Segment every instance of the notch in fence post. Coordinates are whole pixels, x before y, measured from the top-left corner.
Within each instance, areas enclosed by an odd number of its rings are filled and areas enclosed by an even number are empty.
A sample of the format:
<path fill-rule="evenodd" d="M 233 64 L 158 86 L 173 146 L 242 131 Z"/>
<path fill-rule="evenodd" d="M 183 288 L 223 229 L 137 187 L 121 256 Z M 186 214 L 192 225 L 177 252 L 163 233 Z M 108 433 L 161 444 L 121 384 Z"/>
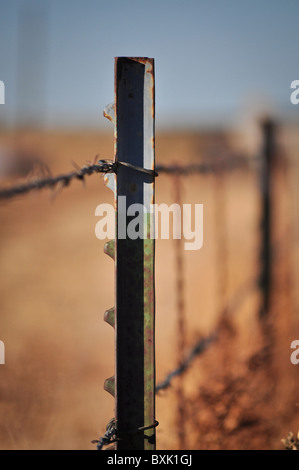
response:
<path fill-rule="evenodd" d="M 260 311 L 260 317 L 263 318 L 269 313 L 271 299 L 272 281 L 272 264 L 273 260 L 272 245 L 272 231 L 273 201 L 272 194 L 273 174 L 275 159 L 275 124 L 270 118 L 262 122 L 261 126 L 263 137 L 261 172 L 262 204 L 261 231 L 261 258 L 260 287 L 262 294 L 262 303 Z"/>
<path fill-rule="evenodd" d="M 154 59 L 121 57 L 115 59 L 115 94 L 114 117 L 112 107 L 104 114 L 115 123 L 115 159 L 117 171 L 116 186 L 111 174 L 109 186 L 115 191 L 116 201 L 116 243 L 111 247 L 115 261 L 116 277 L 115 309 L 106 312 L 106 321 L 115 327 L 116 369 L 114 377 L 106 381 L 105 387 L 115 398 L 115 421 L 118 440 L 116 446 L 116 450 L 155 450 L 155 354 L 155 306 L 154 273 L 155 240 L 151 238 L 154 221 L 153 211 L 155 184 L 155 144 Z M 107 244 L 106 250 L 108 254 L 110 245 Z"/>

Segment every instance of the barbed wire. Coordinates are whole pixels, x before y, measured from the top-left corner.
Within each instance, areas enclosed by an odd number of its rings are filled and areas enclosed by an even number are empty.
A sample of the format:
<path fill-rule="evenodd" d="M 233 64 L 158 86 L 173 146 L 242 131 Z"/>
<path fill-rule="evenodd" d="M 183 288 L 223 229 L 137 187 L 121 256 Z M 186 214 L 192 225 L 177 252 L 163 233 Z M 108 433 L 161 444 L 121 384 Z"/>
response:
<path fill-rule="evenodd" d="M 39 190 L 46 188 L 54 189 L 58 187 L 58 185 L 63 188 L 69 186 L 72 181 L 76 179 L 82 181 L 87 176 L 98 173 L 103 173 L 114 172 L 114 163 L 109 160 L 99 160 L 97 163 L 84 165 L 82 168 L 78 167 L 77 171 L 73 171 L 69 173 L 52 177 L 48 177 L 31 181 L 5 189 L 6 188 L 0 190 L 0 200 L 8 200 L 18 196 L 26 194 L 32 191 Z"/>
<path fill-rule="evenodd" d="M 35 179 L 32 181 L 7 188 L 0 189 L 0 200 L 9 200 L 15 197 L 27 194 L 31 192 L 48 188 L 53 190 L 58 187 L 63 188 L 68 187 L 72 181 L 76 179 L 82 181 L 88 176 L 99 173 L 107 173 L 112 172 L 116 173 L 119 165 L 124 165 L 139 171 L 150 174 L 154 177 L 157 177 L 159 172 L 163 173 L 172 174 L 188 175 L 196 173 L 219 173 L 223 171 L 227 171 L 246 166 L 252 159 L 248 159 L 241 156 L 236 156 L 229 159 L 215 159 L 215 161 L 183 165 L 157 165 L 155 171 L 145 169 L 130 165 L 124 162 L 114 162 L 111 160 L 100 160 L 95 163 L 86 164 L 81 168 L 76 165 L 77 171 L 74 171 L 56 176 L 50 176 L 39 179 Z"/>
<path fill-rule="evenodd" d="M 116 429 L 115 418 L 112 418 L 106 427 L 106 431 L 103 437 L 100 437 L 99 439 L 91 441 L 92 444 L 97 444 L 97 450 L 102 450 L 104 446 L 106 446 L 115 442 L 116 442 Z"/>
<path fill-rule="evenodd" d="M 124 436 L 132 435 L 140 433 L 147 430 L 153 429 L 160 425 L 156 419 L 153 424 L 145 426 L 138 427 L 137 429 L 133 430 L 119 432 L 116 427 L 116 421 L 113 417 L 109 422 L 106 428 L 106 431 L 103 437 L 100 437 L 99 439 L 91 441 L 92 444 L 97 444 L 97 450 L 103 450 L 103 447 L 107 446 L 114 443 L 122 440 Z M 155 440 L 155 435 L 151 436 L 144 434 L 144 439 L 147 439 L 151 444 L 154 438 Z M 108 450 L 115 450 L 111 446 Z"/>
<path fill-rule="evenodd" d="M 211 344 L 212 344 L 217 340 L 218 336 L 216 332 L 215 332 L 210 335 L 198 341 L 192 348 L 189 354 L 185 360 L 181 362 L 181 364 L 174 370 L 167 375 L 164 380 L 159 383 L 156 387 L 156 393 L 157 393 L 170 387 L 173 379 L 174 378 L 183 374 L 190 366 L 195 358 L 197 357 L 207 350 Z"/>
<path fill-rule="evenodd" d="M 237 155 L 229 158 L 218 158 L 212 159 L 208 162 L 192 163 L 185 165 L 161 165 L 163 164 L 156 165 L 156 171 L 159 173 L 186 175 L 199 173 L 203 174 L 216 173 L 220 173 L 226 171 L 230 171 L 235 169 L 244 168 L 258 159 L 256 157 L 248 158 L 241 155 Z"/>
<path fill-rule="evenodd" d="M 179 366 L 167 375 L 164 380 L 158 383 L 156 387 L 156 393 L 168 389 L 171 385 L 174 378 L 183 374 L 188 370 L 195 359 L 209 349 L 211 345 L 218 341 L 221 330 L 223 319 L 229 314 L 231 314 L 237 310 L 250 292 L 258 286 L 259 278 L 248 282 L 235 292 L 231 301 L 221 312 L 219 325 L 208 335 L 195 343 L 187 357 L 181 362 Z"/>

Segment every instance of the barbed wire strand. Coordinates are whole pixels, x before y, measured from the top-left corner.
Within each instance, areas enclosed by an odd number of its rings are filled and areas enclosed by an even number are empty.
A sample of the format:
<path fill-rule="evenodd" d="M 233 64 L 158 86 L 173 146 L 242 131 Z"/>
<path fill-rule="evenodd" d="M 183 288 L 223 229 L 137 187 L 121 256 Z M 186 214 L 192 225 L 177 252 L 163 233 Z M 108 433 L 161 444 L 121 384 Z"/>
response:
<path fill-rule="evenodd" d="M 185 175 L 185 176 L 198 173 L 202 174 L 217 173 L 227 171 L 231 171 L 237 169 L 245 168 L 249 165 L 259 159 L 254 157 L 250 158 L 245 157 L 240 155 L 236 155 L 225 159 L 223 158 L 219 159 L 212 159 L 208 162 L 192 163 L 185 165 L 164 165 L 160 164 L 156 165 L 156 170 L 158 173 L 173 174 Z"/>
<path fill-rule="evenodd" d="M 60 189 L 67 187 L 72 181 L 76 179 L 84 182 L 85 177 L 98 173 L 107 173 L 112 172 L 116 173 L 119 165 L 129 166 L 130 168 L 150 174 L 154 177 L 157 177 L 159 172 L 163 173 L 172 174 L 189 175 L 199 173 L 217 173 L 223 171 L 229 171 L 237 168 L 241 168 L 247 166 L 249 162 L 254 160 L 238 156 L 215 162 L 206 162 L 195 164 L 190 164 L 182 166 L 176 165 L 157 165 L 155 171 L 145 169 L 133 166 L 123 162 L 114 162 L 111 160 L 100 160 L 96 163 L 92 163 L 85 165 L 81 168 L 76 165 L 77 171 L 74 171 L 56 176 L 49 176 L 24 183 L 7 188 L 0 189 L 0 200 L 9 200 L 18 196 L 24 195 L 30 192 L 45 189 L 45 188 L 54 189 L 59 186 Z"/>
<path fill-rule="evenodd" d="M 0 189 L 0 200 L 8 200 L 20 195 L 24 195 L 32 191 L 39 190 L 46 188 L 55 189 L 58 185 L 62 185 L 62 187 L 67 187 L 72 181 L 76 179 L 84 182 L 84 178 L 87 176 L 98 173 L 105 173 L 114 172 L 114 166 L 113 162 L 106 160 L 101 160 L 94 164 L 88 164 L 77 170 L 69 173 L 60 175 L 53 177 L 50 176 L 45 178 L 35 180 L 8 188 Z"/>
<path fill-rule="evenodd" d="M 258 286 L 259 279 L 255 279 L 254 281 L 250 281 L 237 290 L 233 296 L 231 301 L 222 311 L 220 317 L 220 324 L 208 335 L 195 343 L 187 357 L 182 361 L 180 365 L 166 376 L 164 380 L 158 383 L 156 387 L 156 393 L 168 389 L 171 385 L 174 378 L 181 375 L 187 371 L 195 359 L 209 349 L 209 347 L 215 343 L 219 338 L 221 331 L 223 318 L 229 314 L 231 314 L 240 309 L 241 305 L 245 300 L 250 292 Z"/>

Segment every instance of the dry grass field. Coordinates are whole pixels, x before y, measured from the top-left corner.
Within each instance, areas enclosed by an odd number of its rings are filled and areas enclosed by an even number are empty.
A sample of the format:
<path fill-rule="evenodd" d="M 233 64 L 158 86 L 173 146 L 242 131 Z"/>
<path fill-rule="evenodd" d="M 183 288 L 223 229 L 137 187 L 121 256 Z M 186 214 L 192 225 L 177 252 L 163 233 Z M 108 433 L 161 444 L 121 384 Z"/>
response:
<path fill-rule="evenodd" d="M 85 188 L 77 181 L 54 197 L 47 189 L 0 205 L 0 338 L 6 345 L 6 366 L 0 366 L 0 449 L 95 449 L 90 441 L 104 434 L 106 424 L 114 414 L 112 397 L 103 390 L 104 379 L 114 374 L 114 340 L 112 328 L 103 321 L 104 310 L 113 306 L 114 279 L 113 262 L 103 252 L 104 243 L 95 237 L 95 208 L 102 202 L 112 203 L 112 194 L 104 185 L 102 177 L 96 175 L 87 179 Z M 184 254 L 187 346 L 186 354 L 194 342 L 221 324 L 219 341 L 195 361 L 184 377 L 175 379 L 171 388 L 157 396 L 157 418 L 160 423 L 157 433 L 157 449 L 179 449 L 177 387 L 183 384 L 186 443 L 187 449 L 283 449 L 281 441 L 290 431 L 297 432 L 299 425 L 298 368 L 290 363 L 290 343 L 299 336 L 298 299 L 296 295 L 298 255 L 297 199 L 298 171 L 278 171 L 275 186 L 275 223 L 273 229 L 276 242 L 274 272 L 275 287 L 269 321 L 263 325 L 257 320 L 261 294 L 255 288 L 231 317 L 221 318 L 221 307 L 239 288 L 257 276 L 259 264 L 260 222 L 260 193 L 256 167 L 246 171 L 236 171 L 224 178 L 223 187 L 214 175 L 181 178 L 183 203 L 204 203 L 204 244 L 202 249 Z M 50 167 L 53 174 L 71 171 L 71 160 L 81 166 L 98 154 L 100 158 L 113 158 L 113 135 L 82 131 L 61 133 L 57 131 L 42 135 L 20 135 L 0 134 L 0 148 L 10 148 L 12 144 L 20 155 L 33 155 L 32 150 Z M 175 247 L 174 241 L 158 240 L 156 264 L 157 316 L 156 328 L 157 382 L 177 365 L 177 333 Z M 170 132 L 157 135 L 157 161 L 161 163 L 197 161 L 222 149 L 229 151 L 244 151 L 241 138 L 235 135 L 225 136 L 218 133 Z M 173 203 L 175 195 L 175 179 L 162 174 L 156 180 L 157 202 Z M 298 148 L 296 133 L 284 134 L 282 143 L 287 142 L 289 154 L 295 158 Z M 1 186 L 25 180 L 20 175 L 3 178 Z M 219 285 L 224 268 L 223 259 L 227 265 L 225 273 L 226 291 L 221 295 Z M 226 227 L 221 226 L 219 211 L 224 211 Z M 227 239 L 222 248 L 218 244 Z"/>

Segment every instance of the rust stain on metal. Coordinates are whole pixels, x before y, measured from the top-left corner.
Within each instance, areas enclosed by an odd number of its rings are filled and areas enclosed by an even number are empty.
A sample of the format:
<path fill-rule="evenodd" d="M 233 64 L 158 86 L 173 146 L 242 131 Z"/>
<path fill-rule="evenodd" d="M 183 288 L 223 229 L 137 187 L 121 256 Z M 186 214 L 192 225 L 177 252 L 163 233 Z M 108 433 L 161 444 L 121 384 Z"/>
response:
<path fill-rule="evenodd" d="M 155 327 L 155 300 L 154 277 L 154 265 L 155 243 L 154 239 L 150 239 L 150 227 L 152 214 L 147 214 L 147 236 L 144 242 L 144 366 L 145 376 L 144 380 L 145 396 L 145 425 L 149 425 L 155 418 L 155 398 L 154 394 L 155 388 L 155 339 L 154 335 Z M 153 435 L 153 430 L 149 430 L 146 434 L 148 437 Z M 146 449 L 150 449 L 154 448 L 150 444 L 146 443 Z M 151 197 L 154 198 L 154 193 Z"/>

